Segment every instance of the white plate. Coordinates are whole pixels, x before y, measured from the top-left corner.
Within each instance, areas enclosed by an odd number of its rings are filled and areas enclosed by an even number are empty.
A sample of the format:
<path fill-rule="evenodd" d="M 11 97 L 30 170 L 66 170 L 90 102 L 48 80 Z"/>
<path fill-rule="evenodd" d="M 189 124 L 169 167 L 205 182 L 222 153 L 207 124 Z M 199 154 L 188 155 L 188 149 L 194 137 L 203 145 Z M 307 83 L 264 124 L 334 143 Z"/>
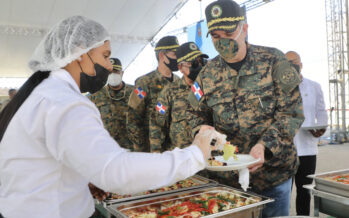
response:
<path fill-rule="evenodd" d="M 246 168 L 250 165 L 255 163 L 259 161 L 261 159 L 256 159 L 250 155 L 246 154 L 237 154 L 237 160 L 234 159 L 234 157 L 229 158 L 227 161 L 224 160 L 223 156 L 215 156 L 215 160 L 222 162 L 226 162 L 228 166 L 206 166 L 206 169 L 212 171 L 229 171 L 241 169 Z"/>
<path fill-rule="evenodd" d="M 301 127 L 301 129 L 306 130 L 312 130 L 325 129 L 329 126 L 327 125 L 322 125 L 320 126 L 315 126 Z"/>

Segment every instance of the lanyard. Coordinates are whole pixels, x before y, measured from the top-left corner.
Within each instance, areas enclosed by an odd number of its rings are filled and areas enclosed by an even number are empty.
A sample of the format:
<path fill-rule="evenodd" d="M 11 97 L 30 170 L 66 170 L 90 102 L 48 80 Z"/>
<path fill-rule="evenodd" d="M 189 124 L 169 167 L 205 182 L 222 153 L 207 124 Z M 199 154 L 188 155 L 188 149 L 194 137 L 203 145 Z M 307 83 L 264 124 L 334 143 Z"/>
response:
<path fill-rule="evenodd" d="M 124 88 L 123 86 L 124 90 L 124 92 L 122 97 L 118 98 L 115 98 L 111 97 L 110 92 L 109 94 L 109 89 L 110 89 L 108 85 L 107 88 L 107 93 L 109 98 L 113 100 L 117 100 L 116 101 L 120 100 L 124 98 L 126 94 L 126 83 Z"/>

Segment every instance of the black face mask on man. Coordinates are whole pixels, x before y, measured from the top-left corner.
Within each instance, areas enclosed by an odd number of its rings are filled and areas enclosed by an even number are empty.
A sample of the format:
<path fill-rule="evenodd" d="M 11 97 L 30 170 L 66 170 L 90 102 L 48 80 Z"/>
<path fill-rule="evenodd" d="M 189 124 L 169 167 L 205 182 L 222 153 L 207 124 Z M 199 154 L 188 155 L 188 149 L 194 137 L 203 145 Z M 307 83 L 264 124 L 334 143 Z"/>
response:
<path fill-rule="evenodd" d="M 188 78 L 193 81 L 195 81 L 198 75 L 202 68 L 202 63 L 198 63 L 200 62 L 198 60 L 194 60 L 193 62 L 192 60 L 191 68 L 190 66 Z"/>
<path fill-rule="evenodd" d="M 79 62 L 80 67 L 82 72 L 80 74 L 80 89 L 81 93 L 88 92 L 92 94 L 98 91 L 103 88 L 107 81 L 110 71 L 104 67 L 96 63 L 95 64 L 89 54 L 87 54 L 91 61 L 94 65 L 95 72 L 95 76 L 90 76 L 84 72 L 83 71 L 81 66 Z"/>
<path fill-rule="evenodd" d="M 164 63 L 172 72 L 177 71 L 178 71 L 178 68 L 177 59 L 175 59 L 168 57 L 165 53 L 165 55 L 169 61 L 169 62 L 168 64 L 164 62 Z"/>

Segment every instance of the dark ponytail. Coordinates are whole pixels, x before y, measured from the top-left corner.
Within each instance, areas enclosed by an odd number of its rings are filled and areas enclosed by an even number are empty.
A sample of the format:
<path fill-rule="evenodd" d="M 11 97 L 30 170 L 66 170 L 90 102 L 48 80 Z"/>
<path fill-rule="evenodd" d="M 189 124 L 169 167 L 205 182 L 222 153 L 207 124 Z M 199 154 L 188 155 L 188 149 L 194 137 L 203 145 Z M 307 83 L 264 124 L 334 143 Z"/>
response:
<path fill-rule="evenodd" d="M 17 111 L 24 102 L 29 96 L 36 86 L 37 86 L 45 79 L 50 75 L 50 71 L 37 71 L 23 84 L 14 97 L 6 106 L 2 111 L 0 114 L 0 143 L 6 130 L 10 122 Z"/>

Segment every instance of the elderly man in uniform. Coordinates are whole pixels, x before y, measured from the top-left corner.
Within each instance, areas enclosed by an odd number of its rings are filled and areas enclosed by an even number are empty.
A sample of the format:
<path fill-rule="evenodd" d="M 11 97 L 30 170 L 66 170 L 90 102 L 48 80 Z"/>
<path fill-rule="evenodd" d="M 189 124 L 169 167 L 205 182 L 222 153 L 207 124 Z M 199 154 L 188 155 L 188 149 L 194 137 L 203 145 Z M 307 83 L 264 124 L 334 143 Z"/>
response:
<path fill-rule="evenodd" d="M 132 142 L 128 139 L 127 135 L 126 126 L 126 116 L 128 105 L 128 100 L 130 95 L 134 89 L 134 87 L 122 81 L 123 73 L 122 66 L 120 60 L 116 58 L 110 58 L 113 68 L 112 73 L 108 76 L 107 85 L 99 91 L 89 96 L 90 100 L 94 102 L 99 110 L 105 127 L 113 138 L 118 142 L 121 147 L 127 148 L 132 150 L 133 146 Z"/>
<path fill-rule="evenodd" d="M 219 0 L 209 4 L 205 10 L 209 34 L 219 55 L 207 63 L 200 73 L 193 86 L 192 91 L 188 97 L 195 110 L 203 112 L 195 119 L 191 119 L 194 135 L 201 125 L 208 123 L 207 118 L 212 118 L 215 129 L 227 135 L 227 140 L 238 147 L 239 153 L 248 154 L 260 159 L 257 163 L 249 166 L 251 191 L 273 198 L 275 202 L 267 204 L 263 212 L 263 217 L 280 216 L 287 216 L 289 212 L 292 178 L 295 174 L 298 166 L 296 149 L 293 143 L 293 138 L 304 119 L 303 113 L 302 100 L 298 87 L 301 81 L 297 72 L 289 63 L 282 52 L 274 48 L 252 45 L 246 42 L 248 26 L 245 22 L 245 17 L 243 11 L 237 3 L 231 0 Z M 238 175 L 233 171 L 210 173 L 213 178 L 224 184 L 238 187 Z"/>
<path fill-rule="evenodd" d="M 151 152 L 149 141 L 149 126 L 154 117 L 156 101 L 161 90 L 166 86 L 179 79 L 173 72 L 178 70 L 176 56 L 175 52 L 179 45 L 177 38 L 174 36 L 166 36 L 161 38 L 156 45 L 155 50 L 156 57 L 158 61 L 158 65 L 157 69 L 145 75 L 138 78 L 135 83 L 136 88 L 132 93 L 129 100 L 129 108 L 127 118 L 127 130 L 129 135 L 129 139 L 133 142 L 136 151 Z"/>
<path fill-rule="evenodd" d="M 152 152 L 161 152 L 174 149 L 176 147 L 183 148 L 191 144 L 193 138 L 191 135 L 191 128 L 189 124 L 189 121 L 192 116 L 188 112 L 191 108 L 188 101 L 188 94 L 190 93 L 191 87 L 202 67 L 206 61 L 207 55 L 202 53 L 194 42 L 188 42 L 183 44 L 177 49 L 176 53 L 179 71 L 183 74 L 183 78 L 170 84 L 160 92 L 157 102 L 154 108 L 156 110 L 154 122 L 150 127 L 150 144 Z"/>
<path fill-rule="evenodd" d="M 316 156 L 318 152 L 318 137 L 322 136 L 325 132 L 326 128 L 323 129 L 311 130 L 300 129 L 297 133 L 294 139 L 300 163 L 299 167 L 295 176 L 295 182 L 297 194 L 296 197 L 296 209 L 297 215 L 310 215 L 310 204 L 311 196 L 308 190 L 302 187 L 303 185 L 312 184 L 313 179 L 307 177 L 307 176 L 315 173 L 316 167 Z M 293 51 L 286 52 L 286 57 L 301 75 L 302 81 L 299 87 L 303 101 L 305 120 L 302 126 L 306 127 L 313 126 L 327 126 L 328 122 L 328 117 L 322 90 L 320 85 L 316 82 L 303 77 L 301 73 L 302 67 L 303 66 L 299 54 Z"/>

